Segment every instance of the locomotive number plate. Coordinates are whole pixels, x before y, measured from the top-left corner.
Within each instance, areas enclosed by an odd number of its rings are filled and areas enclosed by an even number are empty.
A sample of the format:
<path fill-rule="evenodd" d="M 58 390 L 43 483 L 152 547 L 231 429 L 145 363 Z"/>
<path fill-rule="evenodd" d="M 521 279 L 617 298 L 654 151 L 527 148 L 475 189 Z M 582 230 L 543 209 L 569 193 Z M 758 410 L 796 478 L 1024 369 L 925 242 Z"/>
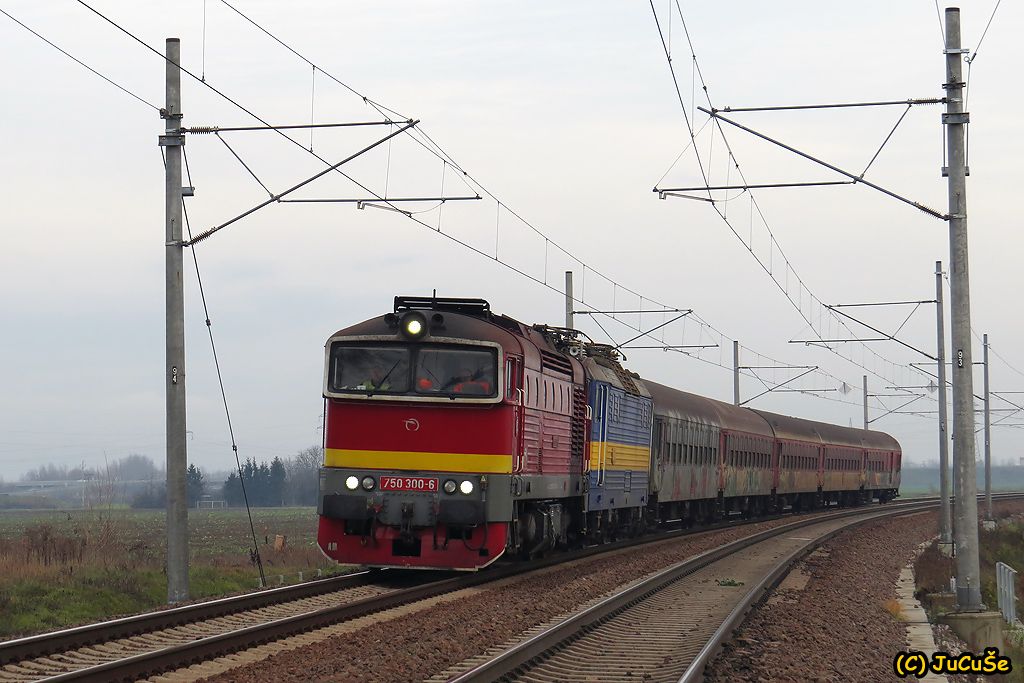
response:
<path fill-rule="evenodd" d="M 435 492 L 439 490 L 438 478 L 408 477 L 385 476 L 381 478 L 380 486 L 381 490 L 389 491 L 416 491 Z"/>

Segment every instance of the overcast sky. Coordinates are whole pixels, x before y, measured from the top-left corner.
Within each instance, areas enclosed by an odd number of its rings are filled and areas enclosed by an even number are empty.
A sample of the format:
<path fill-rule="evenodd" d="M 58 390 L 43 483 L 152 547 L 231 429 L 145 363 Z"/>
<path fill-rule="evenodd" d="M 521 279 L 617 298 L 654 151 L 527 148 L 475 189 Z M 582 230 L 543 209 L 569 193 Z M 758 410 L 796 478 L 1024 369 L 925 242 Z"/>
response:
<path fill-rule="evenodd" d="M 398 213 L 344 204 L 273 204 L 195 246 L 241 456 L 265 459 L 320 442 L 323 343 L 335 330 L 390 310 L 396 293 L 484 297 L 495 309 L 527 322 L 562 323 L 562 272 L 574 269 L 577 293 L 591 309 L 692 308 L 696 313 L 634 344 L 719 345 L 698 351 L 628 350 L 628 366 L 651 379 L 723 400 L 732 399 L 731 339 L 741 340 L 743 365 L 821 366 L 789 386 L 818 393 L 770 393 L 751 406 L 859 427 L 862 375 L 869 374 L 870 393 L 893 394 L 886 386 L 924 386 L 930 378 L 908 367 L 927 358 L 893 343 L 835 345 L 837 353 L 788 341 L 849 335 L 818 304 L 933 299 L 935 260 L 948 261 L 948 224 L 863 186 L 759 190 L 717 192 L 719 214 L 706 202 L 657 197 L 651 187 L 692 187 L 738 183 L 728 144 L 748 184 L 842 179 L 731 127 L 722 136 L 693 105 L 706 104 L 675 3 L 654 3 L 697 138 L 698 163 L 649 4 L 641 2 L 278 2 L 232 0 L 232 4 L 308 60 L 301 59 L 217 0 L 166 2 L 94 0 L 90 5 L 160 52 L 167 36 L 181 37 L 183 65 L 212 88 L 183 75 L 184 125 L 241 126 L 257 122 L 211 88 L 275 125 L 383 120 L 363 96 L 413 119 L 459 167 L 443 163 L 423 139 L 403 135 L 343 167 L 373 193 L 395 197 L 465 196 L 485 189 L 482 201 L 406 204 L 420 224 Z M 9 481 L 43 462 L 96 465 L 134 452 L 164 459 L 164 177 L 157 139 L 163 128 L 163 60 L 74 0 L 0 0 L 1 8 L 147 103 L 119 91 L 6 17 L 0 16 L 3 231 L 0 355 L 0 475 Z M 944 70 L 939 8 L 930 0 L 910 2 L 679 3 L 708 94 L 716 107 L 941 98 Z M 1024 391 L 1024 330 L 1018 298 L 1023 237 L 1016 208 L 1024 146 L 1019 130 L 1022 6 L 1002 4 L 971 66 L 969 216 L 973 329 L 991 336 L 993 390 Z M 299 146 L 270 131 L 222 134 L 259 183 L 215 136 L 188 136 L 186 148 L 195 194 L 186 204 L 194 232 L 223 223 L 268 198 L 296 184 L 324 168 L 308 149 L 334 164 L 395 128 L 373 127 L 290 132 Z M 859 175 L 905 108 L 732 114 L 732 118 Z M 186 303 L 189 458 L 204 468 L 227 469 L 233 462 L 192 256 L 187 250 Z M 912 107 L 864 177 L 942 213 L 947 210 L 939 105 Z M 892 414 L 871 423 L 899 439 L 910 462 L 937 459 L 936 401 L 925 389 L 918 416 Z M 659 313 L 578 321 L 595 340 L 621 342 L 667 319 Z M 922 306 L 899 331 L 899 338 L 929 354 L 935 350 L 934 306 Z M 298 198 L 361 198 L 369 193 L 334 173 L 292 195 Z M 975 49 L 996 2 L 963 3 L 963 45 Z M 1001 426 L 992 431 L 995 461 L 1024 456 L 1021 428 Z M 850 309 L 850 313 L 893 333 L 914 307 Z M 767 385 L 784 381 L 801 370 L 757 369 Z M 886 395 L 871 399 L 872 419 L 904 400 Z M 766 385 L 747 375 L 741 384 L 744 399 L 762 392 Z M 851 323 L 854 335 L 879 336 Z"/>

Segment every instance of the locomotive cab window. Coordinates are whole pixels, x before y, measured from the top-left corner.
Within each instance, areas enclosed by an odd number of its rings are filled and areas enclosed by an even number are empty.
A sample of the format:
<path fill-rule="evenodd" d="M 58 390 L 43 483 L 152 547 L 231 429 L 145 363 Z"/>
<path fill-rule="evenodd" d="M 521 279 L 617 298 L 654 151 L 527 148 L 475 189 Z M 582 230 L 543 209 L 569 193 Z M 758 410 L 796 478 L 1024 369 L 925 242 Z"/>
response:
<path fill-rule="evenodd" d="M 416 392 L 423 394 L 446 394 L 472 396 L 496 396 L 497 384 L 497 364 L 495 352 L 490 350 L 473 350 L 458 348 L 438 348 L 422 347 L 417 350 L 416 369 Z"/>
<path fill-rule="evenodd" d="M 338 344 L 333 348 L 331 357 L 330 390 L 358 393 L 406 393 L 409 389 L 409 348 L 393 347 L 347 346 Z"/>
<path fill-rule="evenodd" d="M 383 344 L 335 343 L 331 349 L 328 377 L 328 392 L 374 395 L 387 395 L 438 396 L 452 399 L 497 397 L 497 354 L 495 349 L 475 347 Z"/>

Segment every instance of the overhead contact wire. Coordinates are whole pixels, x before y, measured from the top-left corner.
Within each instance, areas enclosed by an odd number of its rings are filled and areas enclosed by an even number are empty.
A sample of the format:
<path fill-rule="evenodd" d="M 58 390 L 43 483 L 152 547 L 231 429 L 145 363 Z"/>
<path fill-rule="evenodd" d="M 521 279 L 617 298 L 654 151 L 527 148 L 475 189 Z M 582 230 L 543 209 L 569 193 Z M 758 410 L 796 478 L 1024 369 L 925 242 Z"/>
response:
<path fill-rule="evenodd" d="M 822 302 L 804 284 L 801 278 L 797 275 L 798 286 L 800 290 L 806 289 L 810 298 L 810 313 L 805 315 L 802 304 L 798 305 L 789 294 L 787 285 L 784 289 L 781 282 L 775 277 L 772 269 L 767 266 L 753 250 L 753 244 L 744 240 L 723 212 L 713 202 L 713 208 L 737 239 L 746 246 L 755 260 L 784 294 L 821 342 L 822 346 L 841 358 L 859 367 L 878 378 L 896 384 L 898 380 L 883 375 L 868 367 L 862 362 L 857 362 L 851 354 L 845 354 L 823 342 L 823 337 L 812 320 L 814 306 L 823 307 Z M 679 4 L 677 0 L 675 4 L 695 63 L 695 69 L 709 107 L 713 109 L 710 95 L 696 56 L 691 35 Z M 769 237 L 769 248 L 772 254 L 774 249 L 778 249 L 788 269 L 796 272 L 770 227 L 752 191 L 751 193 L 752 206 L 755 207 Z M 749 184 L 735 156 L 721 123 L 715 120 L 727 149 L 729 158 L 735 166 L 744 184 Z M 864 351 L 871 354 L 894 369 L 902 366 L 881 356 L 873 350 L 864 347 Z M 670 68 L 672 72 L 674 87 L 679 94 L 679 86 L 674 70 Z M 655 12 L 655 20 L 661 36 L 660 22 Z M 844 321 L 838 320 L 839 324 L 848 329 Z M 684 108 L 684 118 L 686 118 L 685 104 L 681 102 Z M 835 316 L 830 314 L 830 318 Z"/>
<path fill-rule="evenodd" d="M 31 33 L 70 59 L 102 79 L 143 104 L 159 112 L 161 108 L 147 101 L 140 96 L 124 87 L 105 75 L 74 56 L 16 18 L 0 7 L 0 12 L 27 31 Z"/>
<path fill-rule="evenodd" d="M 341 175 L 377 199 L 390 206 L 425 228 L 442 235 L 461 246 L 491 260 L 495 260 L 507 269 L 552 291 L 564 295 L 561 290 L 529 274 L 519 267 L 494 257 L 448 233 L 439 232 L 409 212 L 402 211 L 363 184 L 339 169 L 334 169 Z M 423 147 L 449 164 L 484 193 L 501 204 L 498 198 L 465 170 L 424 131 L 415 127 L 409 136 Z M 585 274 L 588 269 L 610 282 L 617 282 L 588 265 L 559 243 L 549 238 L 546 234 L 505 204 L 505 209 L 530 230 L 542 237 L 571 260 L 579 264 Z M 217 88 L 207 83 L 179 64 L 174 64 L 184 72 L 239 109 L 269 128 L 273 128 L 268 122 Z M 162 59 L 167 60 L 163 54 L 82 0 L 76 0 L 82 5 L 111 25 Z M 369 105 L 383 115 L 389 113 L 401 118 L 406 118 L 402 114 L 362 95 L 321 67 L 317 67 L 324 75 L 363 99 Z M 316 66 L 302 55 L 228 3 L 223 3 L 311 66 Z M 329 164 L 327 160 L 305 148 L 302 143 L 279 130 L 275 130 L 278 134 L 324 163 Z M 645 297 L 652 303 L 663 308 L 671 308 L 650 297 Z M 713 330 L 724 338 L 723 334 L 705 322 L 699 322 L 701 326 Z M 636 296 L 640 295 L 630 288 L 620 285 L 625 291 Z M 586 305 L 582 298 L 573 298 L 578 303 Z M 624 323 L 632 329 L 643 332 L 640 328 Z M 710 363 L 729 370 L 721 363 Z M 423 137 L 422 142 L 416 135 Z"/>

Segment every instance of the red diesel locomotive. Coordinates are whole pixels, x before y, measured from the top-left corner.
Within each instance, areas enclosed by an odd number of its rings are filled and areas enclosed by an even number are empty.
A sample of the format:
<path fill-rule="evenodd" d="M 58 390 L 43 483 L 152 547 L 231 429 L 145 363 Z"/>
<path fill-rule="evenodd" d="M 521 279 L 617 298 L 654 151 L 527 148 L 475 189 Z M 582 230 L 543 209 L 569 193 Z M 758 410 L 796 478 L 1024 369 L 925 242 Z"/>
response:
<path fill-rule="evenodd" d="M 506 553 L 534 555 L 575 542 L 598 542 L 613 536 L 638 533 L 665 520 L 697 522 L 732 514 L 889 500 L 898 494 L 901 452 L 897 441 L 885 433 L 826 424 L 739 407 L 658 385 L 623 369 L 610 346 L 581 342 L 575 330 L 529 325 L 492 313 L 484 300 L 396 297 L 393 312 L 339 331 L 326 343 L 324 461 L 320 477 L 318 544 L 326 555 L 342 563 L 469 570 L 482 568 Z"/>

